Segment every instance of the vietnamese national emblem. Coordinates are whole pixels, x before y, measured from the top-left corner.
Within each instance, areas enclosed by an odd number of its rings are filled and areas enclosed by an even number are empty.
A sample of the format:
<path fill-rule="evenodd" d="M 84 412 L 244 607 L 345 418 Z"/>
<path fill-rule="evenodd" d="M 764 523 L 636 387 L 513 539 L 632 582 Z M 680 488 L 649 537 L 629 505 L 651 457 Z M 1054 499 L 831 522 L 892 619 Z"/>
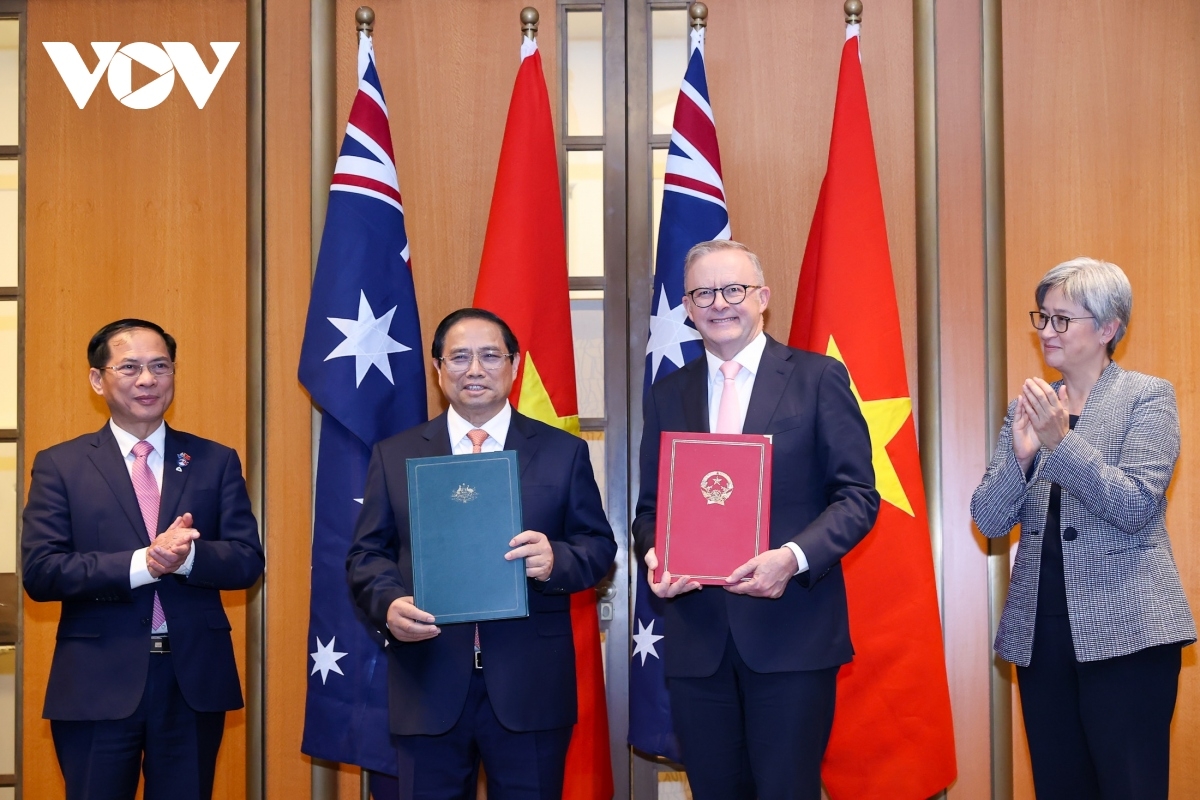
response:
<path fill-rule="evenodd" d="M 713 471 L 705 475 L 700 482 L 701 490 L 706 499 L 708 504 L 724 504 L 732 494 L 734 487 L 732 479 L 725 472 Z"/>

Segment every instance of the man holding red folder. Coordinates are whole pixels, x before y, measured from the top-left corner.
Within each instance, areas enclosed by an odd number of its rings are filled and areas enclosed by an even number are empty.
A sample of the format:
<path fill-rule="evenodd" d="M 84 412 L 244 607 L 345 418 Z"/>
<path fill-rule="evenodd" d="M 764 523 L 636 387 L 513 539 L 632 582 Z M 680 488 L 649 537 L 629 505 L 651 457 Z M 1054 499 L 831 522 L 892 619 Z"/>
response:
<path fill-rule="evenodd" d="M 771 295 L 757 257 L 744 245 L 727 240 L 697 244 L 686 256 L 683 303 L 704 344 L 706 354 L 654 384 L 646 397 L 640 458 L 641 486 L 633 528 L 636 548 L 652 575 L 659 562 L 654 551 L 660 435 L 662 431 L 771 434 L 773 443 L 770 549 L 733 570 L 725 587 L 701 591 L 698 582 L 666 572 L 651 590 L 667 599 L 665 666 L 676 734 L 680 740 L 693 794 L 697 800 L 820 798 L 820 764 L 832 725 L 837 671 L 853 657 L 841 560 L 871 530 L 878 510 L 868 429 L 852 392 L 847 371 L 833 358 L 787 347 L 765 335 L 762 320 Z"/>

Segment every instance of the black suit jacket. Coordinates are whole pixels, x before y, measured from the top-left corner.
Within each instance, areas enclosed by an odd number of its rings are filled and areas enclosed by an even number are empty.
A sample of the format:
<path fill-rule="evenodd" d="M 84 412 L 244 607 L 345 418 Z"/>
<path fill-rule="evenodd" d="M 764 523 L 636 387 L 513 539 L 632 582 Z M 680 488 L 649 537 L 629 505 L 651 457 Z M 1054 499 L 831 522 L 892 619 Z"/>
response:
<path fill-rule="evenodd" d="M 149 667 L 152 597 L 157 589 L 168 623 L 174 666 L 183 698 L 196 711 L 225 711 L 243 706 L 228 620 L 220 600 L 220 589 L 248 589 L 262 572 L 265 561 L 236 451 L 209 440 L 167 428 L 158 530 L 163 532 L 178 515 L 191 511 L 194 526 L 200 533 L 189 577 L 170 576 L 137 589 L 129 588 L 132 552 L 150 544 L 128 470 L 108 423 L 101 430 L 49 448 L 35 456 L 28 501 L 23 513 L 22 564 L 24 588 L 34 601 L 62 601 L 62 607 L 43 716 L 53 720 L 117 720 L 131 715 L 142 698 Z M 179 466 L 179 453 L 191 456 L 186 466 Z"/>
<path fill-rule="evenodd" d="M 584 440 L 519 414 L 514 409 L 504 448 L 518 452 L 524 528 L 545 533 L 554 551 L 554 566 L 548 582 L 529 581 L 529 617 L 478 623 L 488 696 L 499 722 L 515 732 L 571 726 L 576 720 L 576 685 L 569 594 L 594 586 L 607 572 L 617 551 L 614 536 L 604 513 Z M 370 459 L 363 504 L 347 560 L 348 578 L 357 603 L 384 632 L 388 609 L 395 599 L 413 594 L 406 459 L 452 453 L 445 414 L 377 444 Z M 402 735 L 446 733 L 456 722 L 465 703 L 472 668 L 473 624 L 443 625 L 439 635 L 423 642 L 403 643 L 389 637 L 389 705 L 391 731 Z"/>
<path fill-rule="evenodd" d="M 716 672 L 730 632 L 745 663 L 758 673 L 822 669 L 851 661 L 852 655 L 841 558 L 871 530 L 878 510 L 868 429 L 850 388 L 848 374 L 841 363 L 829 357 L 787 347 L 768 337 L 747 411 L 743 432 L 773 434 L 773 466 L 770 546 L 777 549 L 789 540 L 798 544 L 809 562 L 809 570 L 792 579 L 781 598 L 775 600 L 730 594 L 717 586 L 691 592 L 666 602 L 665 672 L 671 677 L 704 677 Z M 641 487 L 632 531 L 639 559 L 655 544 L 657 478 L 661 431 L 708 432 L 709 422 L 707 361 L 704 355 L 654 384 L 646 398 L 640 458 Z"/>

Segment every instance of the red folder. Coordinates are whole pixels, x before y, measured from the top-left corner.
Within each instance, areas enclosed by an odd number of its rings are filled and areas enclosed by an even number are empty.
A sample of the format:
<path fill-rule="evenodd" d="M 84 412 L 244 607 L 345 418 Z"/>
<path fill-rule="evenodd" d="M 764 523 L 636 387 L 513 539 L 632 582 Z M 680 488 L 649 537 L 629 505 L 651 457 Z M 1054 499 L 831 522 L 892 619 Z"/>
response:
<path fill-rule="evenodd" d="M 772 452 L 770 436 L 759 434 L 709 434 L 661 432 L 655 550 L 659 561 L 653 580 L 660 582 L 665 569 L 674 577 L 687 576 L 704 585 L 724 585 L 730 573 L 769 547 Z"/>

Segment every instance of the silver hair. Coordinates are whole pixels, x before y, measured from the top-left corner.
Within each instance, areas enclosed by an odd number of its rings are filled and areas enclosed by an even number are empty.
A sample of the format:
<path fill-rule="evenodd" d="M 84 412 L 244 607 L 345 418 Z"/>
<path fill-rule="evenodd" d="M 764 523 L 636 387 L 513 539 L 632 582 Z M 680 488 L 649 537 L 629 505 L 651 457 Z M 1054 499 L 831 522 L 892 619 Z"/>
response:
<path fill-rule="evenodd" d="M 732 250 L 742 252 L 747 256 L 753 267 L 760 286 L 765 284 L 765 279 L 760 260 L 747 246 L 739 242 L 731 240 L 712 240 L 694 245 L 686 254 L 684 268 L 684 282 L 686 287 L 687 274 L 694 262 L 705 256 L 721 251 Z"/>
<path fill-rule="evenodd" d="M 1132 290 L 1130 282 L 1121 268 L 1112 263 L 1087 257 L 1079 257 L 1059 264 L 1048 271 L 1038 284 L 1035 293 L 1036 304 L 1041 308 L 1046 294 L 1053 288 L 1058 287 L 1066 298 L 1080 305 L 1094 318 L 1093 323 L 1097 329 L 1107 323 L 1115 320 L 1119 323 L 1116 333 L 1107 345 L 1107 353 L 1111 357 L 1117 345 L 1126 333 L 1132 309 Z"/>

